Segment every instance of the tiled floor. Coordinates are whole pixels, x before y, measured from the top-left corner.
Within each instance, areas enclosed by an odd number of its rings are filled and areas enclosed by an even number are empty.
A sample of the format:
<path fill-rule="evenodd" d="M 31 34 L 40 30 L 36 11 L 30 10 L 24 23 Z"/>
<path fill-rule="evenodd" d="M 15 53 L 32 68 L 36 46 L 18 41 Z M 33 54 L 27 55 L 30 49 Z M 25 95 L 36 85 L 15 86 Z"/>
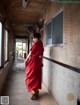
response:
<path fill-rule="evenodd" d="M 43 88 L 44 89 L 40 90 L 40 96 L 39 100 L 32 101 L 30 98 L 25 86 L 25 75 L 24 64 L 24 60 L 19 58 L 20 59 L 16 59 L 11 70 L 11 71 L 8 76 L 5 86 L 3 94 L 4 96 L 6 96 L 4 95 L 9 96 L 9 100 L 10 104 L 8 105 L 56 105 L 53 99 L 52 99 L 44 85 L 43 84 Z"/>

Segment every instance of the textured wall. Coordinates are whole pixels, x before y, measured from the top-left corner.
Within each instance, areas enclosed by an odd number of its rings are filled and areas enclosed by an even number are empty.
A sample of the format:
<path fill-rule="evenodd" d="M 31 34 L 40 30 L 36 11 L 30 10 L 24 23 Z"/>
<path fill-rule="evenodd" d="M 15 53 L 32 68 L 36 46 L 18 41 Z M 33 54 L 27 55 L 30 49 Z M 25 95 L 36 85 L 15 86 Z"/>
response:
<path fill-rule="evenodd" d="M 4 85 L 7 75 L 9 71 L 13 62 L 13 55 L 12 54 L 13 53 L 13 38 L 12 39 L 13 35 L 11 33 L 9 34 L 9 61 L 6 64 L 4 63 L 4 52 L 5 50 L 4 50 L 4 39 L 3 40 L 2 60 L 4 65 L 4 68 L 2 68 L 0 69 L 0 95 L 4 84 Z M 3 38 L 4 38 L 4 37 Z"/>
<path fill-rule="evenodd" d="M 7 77 L 9 71 L 13 62 L 13 58 L 11 54 L 8 56 L 10 56 L 9 59 L 10 59 L 9 62 L 7 62 L 4 67 L 4 69 L 3 67 L 0 71 L 0 96 L 2 91 L 2 90 Z"/>
<path fill-rule="evenodd" d="M 50 20 L 50 18 L 54 16 L 60 9 L 63 9 L 63 45 L 61 46 L 46 46 L 45 43 L 46 37 L 45 30 L 44 33 L 43 39 L 44 45 L 44 56 L 69 65 L 75 67 L 80 68 L 80 52 L 79 48 L 80 40 L 80 4 L 55 4 L 49 3 L 48 6 L 44 12 L 42 17 L 44 18 L 45 22 L 45 23 Z M 43 81 L 58 103 L 60 105 L 77 105 L 77 98 L 80 98 L 80 74 L 65 68 L 65 67 L 60 66 L 56 64 L 44 59 L 43 61 L 44 65 L 43 70 Z"/>
<path fill-rule="evenodd" d="M 51 19 L 54 15 L 62 9 L 63 9 L 63 44 L 60 48 L 60 46 L 53 47 L 45 46 L 46 35 L 44 31 L 44 42 L 45 50 L 49 52 L 49 54 L 47 53 L 45 53 L 46 56 L 50 58 L 52 58 L 58 61 L 74 66 L 80 68 L 80 52 L 79 48 L 80 38 L 80 4 L 73 4 L 71 5 L 67 4 L 63 5 L 57 4 L 52 4 L 50 3 L 44 13 L 43 18 L 45 19 L 45 23 Z"/>
<path fill-rule="evenodd" d="M 79 98 L 80 92 L 79 87 L 80 89 L 80 83 L 79 85 L 80 79 L 80 74 L 72 71 L 66 68 L 52 62 L 47 61 L 49 60 L 43 59 L 44 64 L 43 69 L 43 81 L 46 86 L 52 95 L 55 99 L 58 104 L 59 105 L 77 105 L 77 98 Z"/>

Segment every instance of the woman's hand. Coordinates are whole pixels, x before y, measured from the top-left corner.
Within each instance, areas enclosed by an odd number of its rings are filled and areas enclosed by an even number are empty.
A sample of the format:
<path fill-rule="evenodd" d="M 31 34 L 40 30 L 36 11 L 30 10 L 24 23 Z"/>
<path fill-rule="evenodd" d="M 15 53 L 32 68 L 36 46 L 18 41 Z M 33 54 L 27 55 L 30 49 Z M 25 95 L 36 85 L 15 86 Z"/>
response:
<path fill-rule="evenodd" d="M 24 62 L 27 62 L 31 56 L 31 51 L 30 51 L 27 57 Z"/>
<path fill-rule="evenodd" d="M 24 63 L 26 63 L 28 59 L 26 58 L 24 61 Z"/>

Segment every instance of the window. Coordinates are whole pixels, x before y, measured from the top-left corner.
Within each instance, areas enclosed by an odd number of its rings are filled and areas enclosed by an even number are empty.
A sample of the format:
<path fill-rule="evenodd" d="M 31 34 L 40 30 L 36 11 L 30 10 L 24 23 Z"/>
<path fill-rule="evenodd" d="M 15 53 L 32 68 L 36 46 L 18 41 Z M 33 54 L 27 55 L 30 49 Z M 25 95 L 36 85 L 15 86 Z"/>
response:
<path fill-rule="evenodd" d="M 51 26 L 52 22 L 50 21 L 46 26 L 46 43 L 48 44 L 52 44 L 52 40 L 51 31 Z"/>
<path fill-rule="evenodd" d="M 50 20 L 51 21 L 47 23 L 45 27 L 46 29 L 45 28 L 46 32 L 46 45 L 57 44 L 62 44 L 63 42 L 63 11 L 60 12 L 60 13 Z"/>
<path fill-rule="evenodd" d="M 24 58 L 24 53 L 28 53 L 25 51 L 27 50 L 26 45 L 27 44 L 23 42 L 23 56 Z"/>
<path fill-rule="evenodd" d="M 0 21 L 0 66 L 1 68 L 1 64 L 2 54 L 2 23 Z"/>
<path fill-rule="evenodd" d="M 4 46 L 5 44 L 4 50 L 5 48 L 5 58 L 4 56 L 5 63 L 8 59 L 8 32 L 5 28 L 5 39 L 4 44 L 5 42 Z"/>
<path fill-rule="evenodd" d="M 26 43 L 23 43 L 23 51 L 26 51 Z"/>

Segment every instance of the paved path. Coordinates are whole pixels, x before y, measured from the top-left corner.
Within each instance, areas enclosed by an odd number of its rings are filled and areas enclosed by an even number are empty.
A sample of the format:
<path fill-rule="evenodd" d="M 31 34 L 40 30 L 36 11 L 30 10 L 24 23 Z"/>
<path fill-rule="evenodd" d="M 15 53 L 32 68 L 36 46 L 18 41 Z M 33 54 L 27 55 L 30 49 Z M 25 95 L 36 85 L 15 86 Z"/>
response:
<path fill-rule="evenodd" d="M 10 74 L 9 72 L 8 76 L 5 86 L 3 95 L 9 96 L 9 98 L 10 104 L 8 105 L 57 105 L 55 104 L 54 104 L 54 100 L 52 99 L 44 85 L 43 84 L 43 88 L 44 89 L 40 90 L 40 96 L 39 100 L 34 100 L 36 101 L 31 100 L 25 86 L 25 75 L 24 64 L 24 60 L 19 58 L 20 59 L 16 59 L 11 70 L 10 69 Z"/>

